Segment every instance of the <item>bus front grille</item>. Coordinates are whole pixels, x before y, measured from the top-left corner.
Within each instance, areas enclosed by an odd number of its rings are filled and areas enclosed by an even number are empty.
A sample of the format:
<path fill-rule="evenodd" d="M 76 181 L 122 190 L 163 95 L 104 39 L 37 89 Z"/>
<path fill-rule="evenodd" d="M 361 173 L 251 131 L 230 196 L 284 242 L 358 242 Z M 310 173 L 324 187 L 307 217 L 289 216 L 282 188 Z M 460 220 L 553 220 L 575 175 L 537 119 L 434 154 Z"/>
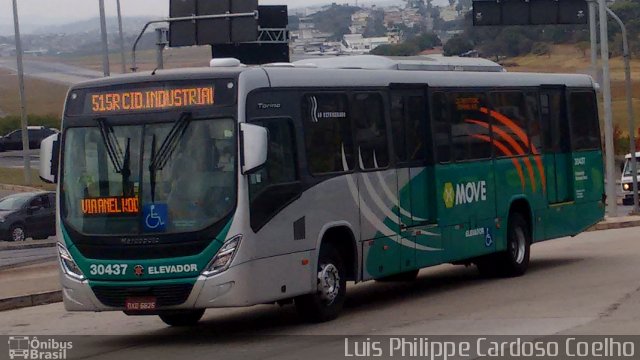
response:
<path fill-rule="evenodd" d="M 160 307 L 171 306 L 183 304 L 188 299 L 194 284 L 178 284 L 176 285 L 168 285 L 148 287 L 122 287 L 96 286 L 92 288 L 94 293 L 100 302 L 107 306 L 114 307 L 124 307 L 127 298 L 138 297 L 156 297 L 156 306 Z"/>

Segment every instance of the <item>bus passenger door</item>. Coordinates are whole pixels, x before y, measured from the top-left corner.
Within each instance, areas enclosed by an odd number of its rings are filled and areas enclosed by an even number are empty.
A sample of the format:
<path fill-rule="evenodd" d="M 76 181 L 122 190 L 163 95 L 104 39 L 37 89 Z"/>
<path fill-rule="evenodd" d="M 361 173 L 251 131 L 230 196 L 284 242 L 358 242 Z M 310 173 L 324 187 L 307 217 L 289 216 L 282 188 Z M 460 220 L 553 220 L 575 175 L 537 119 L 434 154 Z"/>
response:
<path fill-rule="evenodd" d="M 544 159 L 547 182 L 547 199 L 550 206 L 545 220 L 545 236 L 548 238 L 562 235 L 567 224 L 572 218 L 562 204 L 569 203 L 574 200 L 573 181 L 573 168 L 571 148 L 571 140 L 566 108 L 565 88 L 542 88 L 540 95 L 542 129 L 545 135 L 544 148 Z"/>
<path fill-rule="evenodd" d="M 356 163 L 359 169 L 358 178 L 358 186 L 360 213 L 360 226 L 363 251 L 363 273 L 365 278 L 379 278 L 400 273 L 400 256 L 401 246 L 398 240 L 398 218 L 395 210 L 397 203 L 394 192 L 397 187 L 397 177 L 390 161 L 389 140 L 385 103 L 383 94 L 379 92 L 367 91 L 353 92 L 350 104 L 350 116 L 354 124 L 355 152 Z"/>
<path fill-rule="evenodd" d="M 441 238 L 437 232 L 435 177 L 432 152 L 431 137 L 428 131 L 428 113 L 426 93 L 426 86 L 417 89 L 395 88 L 391 91 L 391 118 L 398 184 L 397 190 L 398 205 L 396 209 L 400 223 L 399 240 L 401 242 L 400 267 L 403 272 L 425 266 L 439 263 L 439 260 L 430 249 L 441 248 Z"/>

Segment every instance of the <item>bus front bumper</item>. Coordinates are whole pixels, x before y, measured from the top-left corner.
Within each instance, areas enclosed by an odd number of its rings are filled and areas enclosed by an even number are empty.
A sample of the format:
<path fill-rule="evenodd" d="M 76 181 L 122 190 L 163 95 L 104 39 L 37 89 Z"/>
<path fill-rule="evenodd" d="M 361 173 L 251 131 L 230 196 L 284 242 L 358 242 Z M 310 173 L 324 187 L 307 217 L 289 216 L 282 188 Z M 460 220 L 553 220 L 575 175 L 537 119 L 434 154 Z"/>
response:
<path fill-rule="evenodd" d="M 200 276 L 196 278 L 185 279 L 183 284 L 193 284 L 185 295 L 186 300 L 174 305 L 164 306 L 159 305 L 155 311 L 226 307 L 241 307 L 271 302 L 286 297 L 291 297 L 310 292 L 314 274 L 310 272 L 296 272 L 300 275 L 296 281 L 283 281 L 289 285 L 285 294 L 282 280 L 287 272 L 291 278 L 291 267 L 282 265 L 289 263 L 299 263 L 301 257 L 309 258 L 310 252 L 304 252 L 251 261 L 233 266 L 221 273 L 210 277 Z M 64 303 L 67 311 L 125 311 L 124 301 L 128 297 L 147 296 L 136 291 L 143 289 L 161 288 L 167 284 L 180 285 L 179 279 L 151 281 L 145 282 L 144 286 L 135 282 L 92 282 L 87 280 L 79 281 L 61 272 L 61 280 Z M 166 290 L 158 293 L 167 294 Z M 103 291 L 97 291 L 100 286 Z"/>

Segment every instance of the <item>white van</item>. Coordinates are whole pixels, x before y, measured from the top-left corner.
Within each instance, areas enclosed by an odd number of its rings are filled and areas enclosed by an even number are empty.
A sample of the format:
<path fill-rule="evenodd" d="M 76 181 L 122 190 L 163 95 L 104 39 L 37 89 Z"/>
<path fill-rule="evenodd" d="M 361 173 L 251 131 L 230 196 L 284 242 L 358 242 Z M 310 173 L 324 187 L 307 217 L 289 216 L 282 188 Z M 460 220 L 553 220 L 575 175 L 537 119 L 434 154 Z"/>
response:
<path fill-rule="evenodd" d="M 633 205 L 633 190 L 631 162 L 631 154 L 627 154 L 625 157 L 625 161 L 622 173 L 621 179 L 621 183 L 623 194 L 623 205 Z M 640 169 L 640 151 L 635 154 L 638 164 L 638 169 Z M 638 176 L 638 180 L 640 183 L 640 176 Z"/>

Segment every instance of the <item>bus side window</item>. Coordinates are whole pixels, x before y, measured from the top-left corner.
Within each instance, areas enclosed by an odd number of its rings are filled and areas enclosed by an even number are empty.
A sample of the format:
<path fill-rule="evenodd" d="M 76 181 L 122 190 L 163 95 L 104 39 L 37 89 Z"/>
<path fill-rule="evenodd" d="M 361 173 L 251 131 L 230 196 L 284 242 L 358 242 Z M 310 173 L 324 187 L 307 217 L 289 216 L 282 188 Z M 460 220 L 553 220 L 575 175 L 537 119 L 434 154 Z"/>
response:
<path fill-rule="evenodd" d="M 486 116 L 487 107 L 484 94 L 480 93 L 461 92 L 448 94 L 448 101 L 451 117 L 451 136 L 453 150 L 456 161 L 462 161 L 486 159 L 491 158 L 492 154 L 491 136 L 488 122 Z"/>
<path fill-rule="evenodd" d="M 507 145 L 507 147 L 513 150 L 513 154 L 506 154 L 501 151 L 496 151 L 496 157 L 503 157 L 523 155 L 529 154 L 530 146 L 529 139 L 527 133 L 528 123 L 532 122 L 532 117 L 528 110 L 527 104 L 523 93 L 516 91 L 507 91 L 503 92 L 492 92 L 489 97 L 495 113 L 491 117 L 495 142 Z"/>
<path fill-rule="evenodd" d="M 537 154 L 541 153 L 542 149 L 542 131 L 540 121 L 540 111 L 538 102 L 537 93 L 530 92 L 526 94 L 526 115 L 528 120 L 528 131 L 531 148 L 532 152 Z"/>
<path fill-rule="evenodd" d="M 570 151 L 570 140 L 568 124 L 565 114 L 565 107 L 563 103 L 564 96 L 561 90 L 550 90 L 540 95 L 541 113 L 542 128 L 544 136 L 544 148 L 546 152 L 557 153 L 565 153 Z"/>
<path fill-rule="evenodd" d="M 293 125 L 289 119 L 273 119 L 253 123 L 267 128 L 269 136 L 268 143 L 268 156 L 266 164 L 263 168 L 249 176 L 249 189 L 251 209 L 251 225 L 255 232 L 282 208 L 300 194 L 301 189 L 296 163 L 294 134 Z"/>
<path fill-rule="evenodd" d="M 600 148 L 599 122 L 597 116 L 598 112 L 594 92 L 573 92 L 570 96 L 570 106 L 572 145 L 574 150 L 591 150 Z"/>
<path fill-rule="evenodd" d="M 427 155 L 431 149 L 427 142 L 427 138 L 425 132 L 425 124 L 427 124 L 427 110 L 424 96 L 411 96 L 396 94 L 391 95 L 391 120 L 393 132 L 394 148 L 396 156 L 396 160 L 401 163 L 422 161 L 426 160 L 431 163 L 432 159 L 431 154 Z"/>
<path fill-rule="evenodd" d="M 384 168 L 388 166 L 389 162 L 387 132 L 382 97 L 377 93 L 356 93 L 353 98 L 352 105 L 352 118 L 355 124 L 356 133 L 355 136 L 357 147 L 358 161 L 362 160 L 361 167 L 364 170 L 369 169 Z"/>
<path fill-rule="evenodd" d="M 304 128 L 305 144 L 309 170 L 314 175 L 343 172 L 354 169 L 352 130 L 350 120 L 351 116 L 349 112 L 347 95 L 343 93 L 318 93 L 305 95 L 302 100 L 302 116 Z M 343 154 L 346 161 L 346 170 L 343 163 Z"/>
<path fill-rule="evenodd" d="M 433 123 L 433 132 L 436 156 L 436 161 L 440 163 L 447 163 L 451 161 L 451 129 L 447 106 L 446 98 L 445 94 L 441 92 L 437 92 L 432 95 Z"/>

